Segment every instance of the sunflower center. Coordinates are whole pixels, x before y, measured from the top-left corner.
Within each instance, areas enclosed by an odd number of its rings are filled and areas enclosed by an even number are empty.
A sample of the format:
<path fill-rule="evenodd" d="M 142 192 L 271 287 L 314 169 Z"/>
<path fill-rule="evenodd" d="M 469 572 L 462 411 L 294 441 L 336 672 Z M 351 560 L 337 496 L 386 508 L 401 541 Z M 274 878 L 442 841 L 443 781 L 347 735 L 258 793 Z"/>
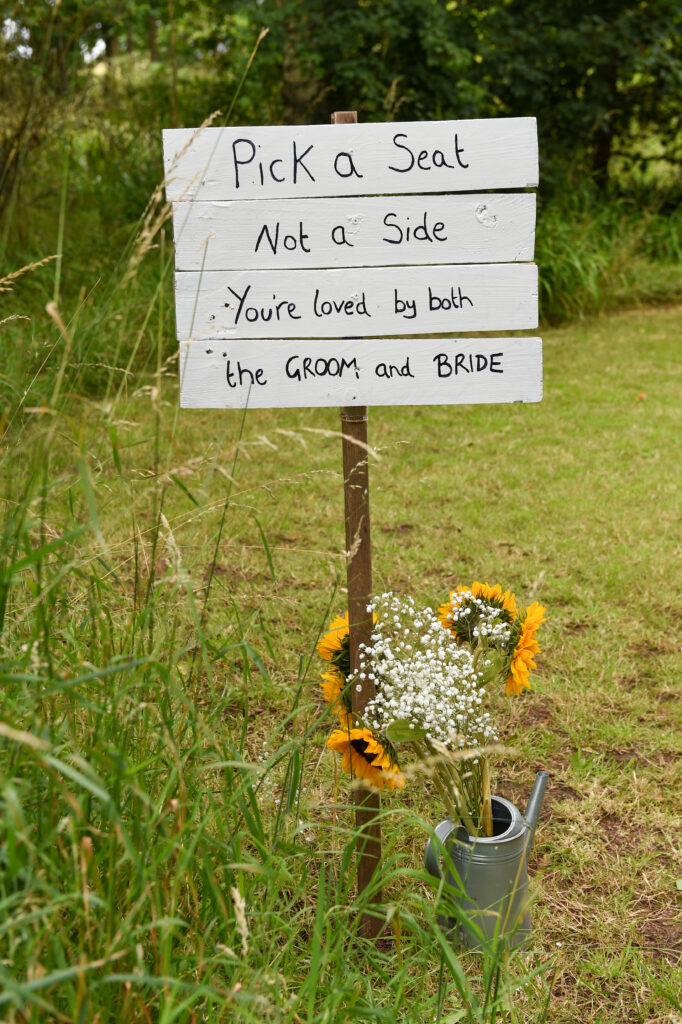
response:
<path fill-rule="evenodd" d="M 339 647 L 330 660 L 341 673 L 345 681 L 350 673 L 350 638 L 348 633 L 339 640 Z"/>
<path fill-rule="evenodd" d="M 353 739 L 350 743 L 351 747 L 370 764 L 373 764 L 373 760 L 377 753 L 370 754 L 366 753 L 368 745 L 366 741 L 361 739 Z"/>

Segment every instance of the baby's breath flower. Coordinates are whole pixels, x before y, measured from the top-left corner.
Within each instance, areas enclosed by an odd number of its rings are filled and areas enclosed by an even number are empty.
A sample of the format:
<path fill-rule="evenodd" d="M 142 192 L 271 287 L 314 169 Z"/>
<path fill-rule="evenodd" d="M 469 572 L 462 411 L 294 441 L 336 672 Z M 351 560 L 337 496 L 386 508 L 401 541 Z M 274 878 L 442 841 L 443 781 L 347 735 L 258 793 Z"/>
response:
<path fill-rule="evenodd" d="M 401 599 L 389 592 L 373 602 L 378 617 L 373 631 L 371 648 L 360 653 L 360 667 L 353 680 L 368 675 L 375 680 L 376 696 L 366 705 L 365 714 L 375 728 L 384 733 L 395 721 L 407 722 L 410 728 L 423 730 L 428 740 L 437 741 L 456 748 L 483 744 L 497 738 L 487 713 L 480 711 L 484 691 L 470 649 L 454 644 L 448 631 L 444 630 L 431 608 L 416 608 L 412 599 Z M 453 741 L 455 722 L 457 735 Z"/>

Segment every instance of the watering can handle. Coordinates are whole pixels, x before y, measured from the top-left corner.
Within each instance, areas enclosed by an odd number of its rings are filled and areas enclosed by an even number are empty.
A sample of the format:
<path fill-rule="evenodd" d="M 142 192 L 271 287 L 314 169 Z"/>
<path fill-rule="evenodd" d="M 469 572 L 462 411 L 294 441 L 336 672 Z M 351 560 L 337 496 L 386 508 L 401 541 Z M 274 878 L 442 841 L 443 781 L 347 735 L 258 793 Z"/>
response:
<path fill-rule="evenodd" d="M 426 845 L 425 854 L 425 865 L 429 873 L 434 877 L 441 878 L 440 857 L 438 850 L 434 848 L 433 842 L 429 839 Z M 452 833 L 456 827 L 455 823 L 448 818 L 438 824 L 435 829 L 435 834 L 440 843 L 444 846 Z"/>

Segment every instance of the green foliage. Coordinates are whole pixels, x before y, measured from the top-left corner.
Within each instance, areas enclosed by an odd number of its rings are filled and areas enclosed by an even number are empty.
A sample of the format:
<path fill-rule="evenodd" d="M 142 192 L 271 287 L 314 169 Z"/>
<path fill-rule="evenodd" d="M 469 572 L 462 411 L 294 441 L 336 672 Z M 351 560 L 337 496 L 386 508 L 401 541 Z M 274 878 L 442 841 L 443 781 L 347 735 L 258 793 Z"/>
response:
<path fill-rule="evenodd" d="M 482 40 L 482 70 L 490 92 L 498 97 L 502 112 L 537 115 L 542 151 L 546 161 L 543 177 L 556 166 L 577 164 L 601 186 L 608 182 L 610 158 L 617 150 L 630 165 L 645 158 L 641 143 L 652 129 L 659 135 L 672 160 L 679 159 L 680 120 L 678 99 L 682 85 L 682 63 L 679 56 L 682 37 L 682 12 L 676 0 L 665 0 L 652 4 L 645 0 L 623 3 L 618 0 L 585 0 L 577 5 L 569 0 L 541 0 L 530 8 L 520 0 L 511 0 L 488 8 Z"/>
<path fill-rule="evenodd" d="M 97 119 L 105 137 L 116 123 L 133 137 L 156 136 L 162 124 L 198 124 L 215 109 L 228 110 L 242 71 L 262 29 L 268 29 L 246 90 L 238 97 L 233 116 L 237 123 L 293 123 L 326 121 L 332 109 L 357 109 L 363 121 L 533 114 L 539 118 L 543 187 L 560 187 L 566 167 L 578 168 L 602 187 L 621 178 L 655 166 L 679 196 L 682 13 L 677 1 L 583 0 L 581 4 L 543 0 L 529 8 L 519 0 L 496 2 L 433 0 L 342 0 L 330 6 L 325 0 L 262 0 L 222 0 L 212 3 L 118 1 L 114 4 L 69 0 L 57 5 L 28 0 L 14 6 L 0 36 L 0 193 L 3 205 L 11 204 L 30 154 L 49 143 L 75 113 L 79 129 Z M 102 49 L 99 64 L 92 57 Z"/>
<path fill-rule="evenodd" d="M 396 744 L 423 739 L 426 734 L 426 730 L 411 723 L 407 720 L 396 720 L 386 728 L 385 733 L 391 743 Z"/>
<path fill-rule="evenodd" d="M 280 118 L 285 122 L 327 120 L 329 109 L 357 109 L 361 120 L 403 120 L 444 117 L 457 108 L 463 117 L 474 112 L 483 94 L 474 81 L 473 55 L 459 38 L 457 20 L 445 4 L 432 0 L 384 0 L 374 4 L 345 0 L 331 6 L 322 0 L 310 3 L 282 5 L 266 0 L 259 13 L 272 31 L 266 49 L 277 54 L 277 69 L 271 86 L 281 100 Z"/>
<path fill-rule="evenodd" d="M 642 208 L 632 199 L 613 197 L 606 201 L 585 187 L 566 189 L 561 198 L 540 207 L 536 238 L 536 259 L 539 269 L 540 303 L 541 316 L 544 321 L 556 323 L 605 311 L 645 304 L 656 304 L 677 301 L 682 293 L 682 277 L 679 273 L 681 249 L 682 207 L 677 206 L 672 209 Z"/>

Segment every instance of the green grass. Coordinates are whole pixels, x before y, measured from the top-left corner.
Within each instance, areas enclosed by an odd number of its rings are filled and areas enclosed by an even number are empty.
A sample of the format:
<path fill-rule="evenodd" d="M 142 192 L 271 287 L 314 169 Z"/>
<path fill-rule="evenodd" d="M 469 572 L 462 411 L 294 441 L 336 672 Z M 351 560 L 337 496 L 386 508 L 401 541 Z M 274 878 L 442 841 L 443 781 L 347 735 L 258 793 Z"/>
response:
<path fill-rule="evenodd" d="M 535 257 L 540 271 L 540 306 L 542 319 L 547 323 L 556 324 L 602 313 L 640 306 L 679 302 L 682 295 L 680 264 L 682 260 L 682 211 L 679 204 L 663 209 L 651 192 L 649 208 L 633 197 L 593 195 L 584 186 L 568 190 L 564 197 L 539 209 Z"/>
<path fill-rule="evenodd" d="M 505 958 L 453 953 L 436 926 L 434 889 L 422 868 L 424 842 L 444 810 L 422 781 L 383 801 L 384 862 L 380 873 L 393 938 L 371 943 L 358 934 L 359 917 L 373 893 L 354 894 L 355 833 L 346 782 L 323 743 L 332 723 L 320 697 L 315 640 L 332 613 L 344 609 L 343 488 L 337 411 L 180 412 L 172 358 L 166 250 L 162 245 L 126 283 L 88 298 L 89 284 L 60 327 L 38 310 L 54 293 L 54 268 L 41 268 L 5 306 L 33 318 L 0 324 L 8 355 L 0 384 L 2 495 L 0 594 L 2 702 L 0 741 L 0 1017 L 12 1021 L 503 1021 L 604 1021 L 672 1021 L 680 1008 L 679 847 L 679 600 L 674 581 L 679 509 L 679 307 L 633 311 L 545 332 L 545 400 L 536 406 L 375 409 L 370 418 L 374 590 L 392 589 L 438 605 L 453 584 L 477 578 L 510 586 L 521 600 L 541 599 L 549 613 L 535 690 L 516 700 L 492 697 L 508 753 L 495 767 L 495 789 L 524 807 L 537 768 L 553 772 L 532 863 L 535 903 L 533 952 Z"/>

